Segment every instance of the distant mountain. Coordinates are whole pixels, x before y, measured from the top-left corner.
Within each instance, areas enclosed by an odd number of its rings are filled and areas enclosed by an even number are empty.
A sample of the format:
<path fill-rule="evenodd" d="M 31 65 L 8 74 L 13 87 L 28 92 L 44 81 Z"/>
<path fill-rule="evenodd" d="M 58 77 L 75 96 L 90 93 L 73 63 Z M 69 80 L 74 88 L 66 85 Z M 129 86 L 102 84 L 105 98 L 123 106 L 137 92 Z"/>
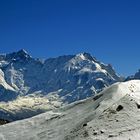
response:
<path fill-rule="evenodd" d="M 61 56 L 56 58 L 52 58 L 45 60 L 37 59 L 33 58 L 24 50 L 20 50 L 20 51 L 8 54 L 4 54 L 0 55 L 0 115 L 0 119 L 4 119 L 12 121 L 13 120 L 21 119 L 35 115 L 46 111 L 55 108 L 57 108 L 65 104 L 67 104 L 93 96 L 114 83 L 120 81 L 122 81 L 122 77 L 118 76 L 110 64 L 108 65 L 102 63 L 88 53 L 83 53 L 75 55 L 69 55 Z"/>
<path fill-rule="evenodd" d="M 140 79 L 140 68 L 135 74 L 127 77 L 126 80 L 127 81 L 136 79 Z"/>
<path fill-rule="evenodd" d="M 36 116 L 32 118 L 8 124 L 0 127 L 0 135 L 2 139 L 11 140 L 42 140 L 101 140 L 140 140 L 140 80 L 135 80 L 133 81 L 123 82 L 114 84 L 96 96 L 85 100 L 77 102 L 62 108 L 55 110 Z"/>

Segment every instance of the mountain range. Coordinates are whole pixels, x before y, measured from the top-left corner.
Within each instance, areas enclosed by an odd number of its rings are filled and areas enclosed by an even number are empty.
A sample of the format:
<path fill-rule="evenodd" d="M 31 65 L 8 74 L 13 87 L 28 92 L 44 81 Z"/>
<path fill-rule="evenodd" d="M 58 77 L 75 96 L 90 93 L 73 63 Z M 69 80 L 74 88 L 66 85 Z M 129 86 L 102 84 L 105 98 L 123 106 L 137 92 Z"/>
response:
<path fill-rule="evenodd" d="M 75 55 L 68 55 L 60 56 L 55 58 L 43 59 L 34 58 L 28 54 L 25 50 L 20 50 L 20 51 L 7 54 L 1 54 L 0 57 L 0 128 L 0 140 L 47 140 L 45 139 L 54 140 L 109 140 L 136 140 L 140 139 L 139 130 L 140 132 L 140 79 L 140 70 L 133 75 L 125 78 L 117 74 L 110 64 L 104 64 L 88 53 L 82 53 Z"/>
<path fill-rule="evenodd" d="M 117 82 L 127 81 L 134 79 L 140 79 L 140 72 L 137 72 L 134 76 L 130 76 L 126 79 L 118 75 L 110 64 L 104 64 L 88 53 L 82 53 L 75 55 L 68 55 L 60 56 L 55 58 L 43 59 L 34 58 L 28 54 L 25 50 L 19 50 L 19 51 L 7 54 L 1 54 L 0 57 L 0 120 L 12 121 L 19 120 L 31 117 L 47 111 L 51 110 L 85 99 L 92 97 L 96 95 L 111 85 Z"/>
<path fill-rule="evenodd" d="M 82 53 L 75 55 L 66 55 L 55 58 L 51 58 L 44 60 L 32 58 L 24 49 L 19 51 L 8 54 L 1 54 L 0 57 L 0 118 L 5 119 L 11 121 L 27 118 L 64 105 L 69 104 L 76 101 L 85 99 L 95 95 L 107 87 L 118 81 L 122 81 L 122 77 L 116 74 L 116 73 L 110 64 L 106 64 L 102 63 L 88 53 Z"/>

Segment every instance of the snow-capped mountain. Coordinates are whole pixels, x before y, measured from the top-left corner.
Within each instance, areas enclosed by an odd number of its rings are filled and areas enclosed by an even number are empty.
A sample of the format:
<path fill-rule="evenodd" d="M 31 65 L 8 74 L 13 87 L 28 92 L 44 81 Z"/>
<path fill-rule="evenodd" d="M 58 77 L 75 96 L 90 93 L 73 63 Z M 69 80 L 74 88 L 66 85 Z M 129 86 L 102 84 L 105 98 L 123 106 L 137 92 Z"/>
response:
<path fill-rule="evenodd" d="M 140 79 L 140 68 L 134 75 L 130 76 L 127 77 L 126 80 L 127 81 L 136 79 Z"/>
<path fill-rule="evenodd" d="M 54 140 L 98 140 L 96 139 L 103 140 L 139 140 L 140 138 L 140 96 L 140 80 L 135 80 L 133 81 L 124 82 L 120 83 L 116 83 L 109 87 L 96 96 L 82 101 L 77 102 L 59 109 L 54 110 L 34 117 L 29 119 L 19 121 L 5 125 L 0 127 L 0 138 L 6 140 L 32 140 L 30 139 L 37 140 L 47 140 L 45 139 Z"/>
<path fill-rule="evenodd" d="M 114 70 L 111 65 L 107 65 L 100 62 L 89 54 L 85 53 L 74 55 L 61 56 L 56 58 L 52 58 L 45 60 L 35 59 L 30 56 L 25 50 L 20 50 L 20 51 L 8 54 L 4 54 L 0 55 L 0 110 L 1 116 L 0 114 L 1 119 L 6 118 L 4 119 L 10 120 L 8 119 L 15 120 L 20 119 L 32 116 L 46 111 L 47 110 L 59 107 L 63 104 L 71 103 L 80 100 L 85 99 L 92 96 L 101 91 L 105 88 L 114 83 L 123 79 L 116 74 Z"/>

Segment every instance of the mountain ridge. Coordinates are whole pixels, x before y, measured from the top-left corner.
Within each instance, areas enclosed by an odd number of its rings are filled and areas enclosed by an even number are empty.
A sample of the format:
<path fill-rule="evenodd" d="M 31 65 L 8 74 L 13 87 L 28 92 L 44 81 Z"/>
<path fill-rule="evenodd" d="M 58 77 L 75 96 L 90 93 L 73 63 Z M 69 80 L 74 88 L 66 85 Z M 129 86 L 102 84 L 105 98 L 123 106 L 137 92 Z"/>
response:
<path fill-rule="evenodd" d="M 5 118 L 5 110 L 7 110 L 9 118 L 14 120 L 22 118 L 23 120 L 24 116 L 28 117 L 28 114 L 38 114 L 47 110 L 67 104 L 80 100 L 82 100 L 93 96 L 101 91 L 105 88 L 116 82 L 123 80 L 119 75 L 117 75 L 115 71 L 110 64 L 105 64 L 99 61 L 94 57 L 92 57 L 89 53 L 83 52 L 85 53 L 80 53 L 76 55 L 68 55 L 60 56 L 55 58 L 51 58 L 41 61 L 40 59 L 36 59 L 31 56 L 24 50 L 20 50 L 17 52 L 10 53 L 8 54 L 0 55 L 0 68 L 2 81 L 6 83 L 2 85 L 1 94 L 1 100 L 0 104 L 1 108 L 0 111 L 4 113 L 1 119 Z M 6 86 L 10 87 L 9 91 L 6 90 Z M 28 102 L 26 106 L 23 101 Z M 27 115 L 24 115 L 20 112 L 23 112 Z M 15 114 L 18 116 L 17 118 L 13 115 Z M 33 102 L 30 104 L 28 101 Z M 41 102 L 40 97 L 42 100 Z M 4 103 L 1 102 L 4 101 Z"/>

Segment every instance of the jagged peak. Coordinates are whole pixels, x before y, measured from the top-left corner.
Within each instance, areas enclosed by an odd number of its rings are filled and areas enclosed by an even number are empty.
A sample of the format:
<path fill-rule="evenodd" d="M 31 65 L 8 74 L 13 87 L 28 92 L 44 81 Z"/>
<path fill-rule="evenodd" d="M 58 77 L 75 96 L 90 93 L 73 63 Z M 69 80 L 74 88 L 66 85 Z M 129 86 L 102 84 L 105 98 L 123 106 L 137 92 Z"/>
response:
<path fill-rule="evenodd" d="M 140 73 L 140 69 L 138 69 L 137 73 Z"/>
<path fill-rule="evenodd" d="M 140 69 L 138 69 L 138 71 L 133 75 L 128 76 L 125 80 L 126 81 L 137 79 L 140 79 Z"/>
<path fill-rule="evenodd" d="M 22 49 L 16 52 L 11 53 L 6 55 L 6 58 L 14 59 L 21 58 L 25 58 L 23 59 L 27 58 L 26 59 L 32 58 L 31 57 L 26 50 Z"/>
<path fill-rule="evenodd" d="M 79 57 L 84 60 L 88 60 L 86 59 L 93 61 L 97 61 L 95 57 L 93 57 L 90 53 L 84 52 L 82 53 L 80 53 L 75 56 L 78 57 Z"/>
<path fill-rule="evenodd" d="M 26 50 L 22 49 L 17 52 L 17 53 L 28 54 Z"/>
<path fill-rule="evenodd" d="M 22 49 L 18 51 L 17 54 L 26 56 L 27 57 L 31 57 L 26 50 Z"/>
<path fill-rule="evenodd" d="M 140 68 L 135 74 L 135 76 L 134 74 L 135 79 L 139 79 L 140 77 Z"/>

